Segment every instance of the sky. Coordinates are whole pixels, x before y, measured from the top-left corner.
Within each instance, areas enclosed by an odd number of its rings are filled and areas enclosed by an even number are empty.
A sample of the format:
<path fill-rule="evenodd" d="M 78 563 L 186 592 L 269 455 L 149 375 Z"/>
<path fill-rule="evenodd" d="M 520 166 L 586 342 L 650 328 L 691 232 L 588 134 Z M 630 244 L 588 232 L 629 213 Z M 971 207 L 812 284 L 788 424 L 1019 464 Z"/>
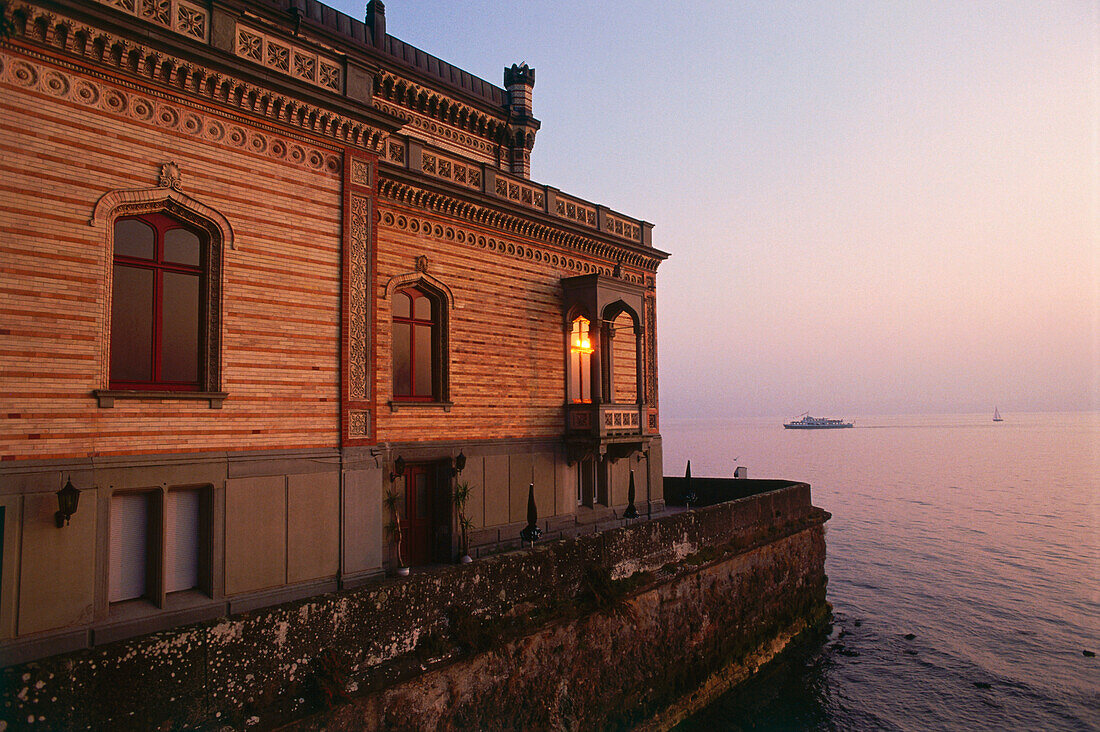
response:
<path fill-rule="evenodd" d="M 500 86 L 504 67 L 522 61 L 536 69 L 533 110 L 542 123 L 532 156 L 532 179 L 654 224 L 653 244 L 672 255 L 658 271 L 660 408 L 665 418 L 992 412 L 1100 409 L 1100 4 L 1092 0 L 863 2 L 521 1 L 388 0 L 388 33 Z M 338 1 L 333 6 L 361 19 L 365 2 Z"/>

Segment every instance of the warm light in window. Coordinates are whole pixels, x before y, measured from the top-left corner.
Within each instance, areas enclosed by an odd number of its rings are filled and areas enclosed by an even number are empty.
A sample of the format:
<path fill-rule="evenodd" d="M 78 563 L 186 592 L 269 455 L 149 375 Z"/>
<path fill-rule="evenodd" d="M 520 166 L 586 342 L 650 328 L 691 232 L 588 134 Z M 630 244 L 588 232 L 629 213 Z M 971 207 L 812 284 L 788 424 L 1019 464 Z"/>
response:
<path fill-rule="evenodd" d="M 589 321 L 582 317 L 573 321 L 573 326 L 571 336 L 571 349 L 573 352 L 590 354 L 594 351 L 589 336 Z"/>

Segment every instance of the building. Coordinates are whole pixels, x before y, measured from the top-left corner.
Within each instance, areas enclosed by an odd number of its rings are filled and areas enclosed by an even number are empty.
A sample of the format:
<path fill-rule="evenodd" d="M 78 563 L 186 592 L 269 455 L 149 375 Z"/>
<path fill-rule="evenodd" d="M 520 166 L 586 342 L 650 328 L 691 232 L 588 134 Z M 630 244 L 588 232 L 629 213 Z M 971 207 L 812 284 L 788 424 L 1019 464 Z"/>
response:
<path fill-rule="evenodd" d="M 393 492 L 401 521 L 402 564 L 450 563 L 461 553 L 451 490 L 457 481 L 468 481 L 471 555 L 517 546 L 531 486 L 547 538 L 617 525 L 631 497 L 642 516 L 663 510 L 657 394 L 655 274 L 665 254 L 651 246 L 651 225 L 530 180 L 530 154 L 540 123 L 533 115 L 534 69 L 511 65 L 498 88 L 388 35 L 383 3 L 371 0 L 363 23 L 311 0 L 13 0 L 4 6 L 9 35 L 0 45 L 0 114 L 5 130 L 0 156 L 0 528 L 0 661 L 9 664 L 361 584 L 398 564 L 386 495 Z M 58 493 L 69 484 L 79 492 L 75 513 L 65 516 Z"/>

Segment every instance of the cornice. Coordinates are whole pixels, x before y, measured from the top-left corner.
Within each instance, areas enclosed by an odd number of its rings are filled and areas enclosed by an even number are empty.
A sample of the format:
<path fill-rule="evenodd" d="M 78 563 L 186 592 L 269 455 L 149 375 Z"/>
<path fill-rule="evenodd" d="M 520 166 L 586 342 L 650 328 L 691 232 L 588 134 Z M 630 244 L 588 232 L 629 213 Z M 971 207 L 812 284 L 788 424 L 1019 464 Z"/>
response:
<path fill-rule="evenodd" d="M 417 83 L 389 70 L 383 69 L 375 76 L 375 90 L 374 107 L 391 115 L 400 117 L 407 123 L 416 121 L 410 112 L 431 119 L 455 129 L 459 133 L 451 135 L 457 143 L 483 153 L 491 153 L 497 144 L 504 144 L 508 127 L 506 111 L 503 107 L 495 114 L 491 114 L 423 85 Z M 464 134 L 477 139 L 465 139 Z"/>
<path fill-rule="evenodd" d="M 239 76 L 131 39 L 101 27 L 23 2 L 18 2 L 9 7 L 8 13 L 16 25 L 13 39 L 3 43 L 30 53 L 37 47 L 59 54 L 61 60 L 98 70 L 97 75 L 158 96 L 168 93 L 187 96 L 202 102 L 267 120 L 285 134 L 287 127 L 309 135 L 304 141 L 315 142 L 320 137 L 339 145 L 363 148 L 375 153 L 382 152 L 388 133 L 400 127 L 400 122 L 351 116 L 247 80 Z"/>
<path fill-rule="evenodd" d="M 653 274 L 668 254 L 649 248 L 643 249 L 573 231 L 556 221 L 545 220 L 536 213 L 518 209 L 513 214 L 496 202 L 490 205 L 448 192 L 429 184 L 399 179 L 399 171 L 382 168 L 379 172 L 379 198 L 434 213 L 443 214 L 481 226 L 543 242 L 604 260 L 613 266 L 618 262 Z M 611 268 L 597 269 L 600 274 L 611 275 Z"/>

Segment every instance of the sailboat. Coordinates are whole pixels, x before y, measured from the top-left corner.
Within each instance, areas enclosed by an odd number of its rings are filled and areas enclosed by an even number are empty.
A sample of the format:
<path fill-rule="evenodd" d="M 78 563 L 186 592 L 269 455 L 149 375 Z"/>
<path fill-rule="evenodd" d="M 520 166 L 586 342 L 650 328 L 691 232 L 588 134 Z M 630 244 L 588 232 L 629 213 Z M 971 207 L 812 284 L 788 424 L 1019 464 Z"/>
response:
<path fill-rule="evenodd" d="M 1000 422 L 1004 421 L 999 412 L 998 408 L 995 407 L 993 418 L 993 422 Z"/>

